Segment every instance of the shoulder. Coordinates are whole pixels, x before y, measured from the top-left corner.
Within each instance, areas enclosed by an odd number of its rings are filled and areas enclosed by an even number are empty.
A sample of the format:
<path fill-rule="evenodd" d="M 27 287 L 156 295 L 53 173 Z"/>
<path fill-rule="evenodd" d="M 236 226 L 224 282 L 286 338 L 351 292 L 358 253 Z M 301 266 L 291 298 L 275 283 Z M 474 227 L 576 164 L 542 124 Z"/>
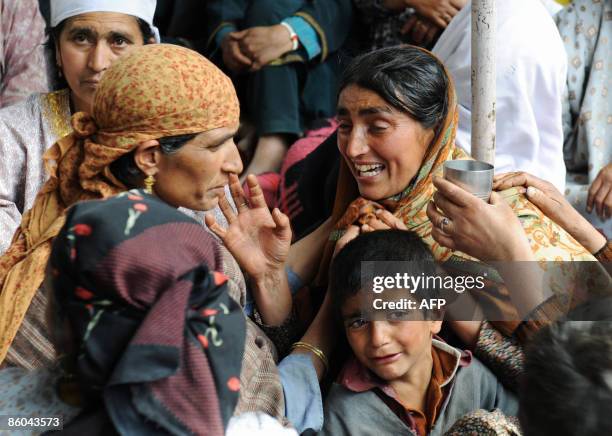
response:
<path fill-rule="evenodd" d="M 6 152 L 15 152 L 19 149 L 30 152 L 34 150 L 41 154 L 58 139 L 69 134 L 72 130 L 70 123 L 70 107 L 68 89 L 44 94 L 33 94 L 21 102 L 0 109 L 0 147 Z"/>
<path fill-rule="evenodd" d="M 39 131 L 42 119 L 41 100 L 43 94 L 34 94 L 24 100 L 7 107 L 0 109 L 0 148 L 6 153 L 14 153 L 20 149 L 24 150 L 32 146 L 32 144 L 39 144 Z"/>
<path fill-rule="evenodd" d="M 506 413 L 513 415 L 517 412 L 518 407 L 518 403 L 514 394 L 503 386 L 492 372 L 476 358 L 472 358 L 471 362 L 468 366 L 460 368 L 456 376 L 455 385 L 452 392 L 451 403 L 459 404 L 464 403 L 469 406 L 472 410 L 482 408 L 488 410 L 496 408 L 500 408 Z"/>
<path fill-rule="evenodd" d="M 455 379 L 456 390 L 462 390 L 469 389 L 480 393 L 480 397 L 490 392 L 494 393 L 500 383 L 495 375 L 479 360 L 476 357 L 472 356 L 469 365 L 461 367 L 458 370 Z"/>
<path fill-rule="evenodd" d="M 21 119 L 23 123 L 23 117 L 30 118 L 32 115 L 41 113 L 42 102 L 43 102 L 47 94 L 45 93 L 36 93 L 30 95 L 25 99 L 9 106 L 6 106 L 0 109 L 0 121 L 5 122 L 13 120 Z"/>
<path fill-rule="evenodd" d="M 329 392 L 325 402 L 325 421 L 334 419 L 344 421 L 349 425 L 354 423 L 357 424 L 359 416 L 367 416 L 375 410 L 379 409 L 382 402 L 378 396 L 371 390 L 362 392 L 353 392 L 340 384 L 334 383 Z"/>
<path fill-rule="evenodd" d="M 324 436 L 328 435 L 332 436 L 366 434 L 409 434 L 409 429 L 384 403 L 374 391 L 354 392 L 339 384 L 334 383 L 325 402 L 325 413 L 323 431 L 319 434 Z"/>

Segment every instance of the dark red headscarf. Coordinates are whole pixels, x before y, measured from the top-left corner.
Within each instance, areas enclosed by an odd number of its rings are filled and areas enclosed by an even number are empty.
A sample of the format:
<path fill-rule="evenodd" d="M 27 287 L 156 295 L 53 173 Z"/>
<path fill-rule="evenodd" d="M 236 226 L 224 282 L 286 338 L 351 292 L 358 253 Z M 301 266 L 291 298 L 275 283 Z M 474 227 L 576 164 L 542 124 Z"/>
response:
<path fill-rule="evenodd" d="M 71 209 L 64 227 L 54 242 L 50 268 L 59 320 L 67 320 L 71 328 L 69 367 L 73 368 L 86 409 L 93 404 L 106 413 L 116 431 L 122 434 L 151 434 L 160 433 L 222 435 L 238 401 L 241 366 L 245 340 L 245 318 L 239 306 L 228 296 L 225 276 L 217 271 L 222 271 L 218 242 L 194 220 L 141 191 L 132 191 L 107 200 L 79 203 Z"/>

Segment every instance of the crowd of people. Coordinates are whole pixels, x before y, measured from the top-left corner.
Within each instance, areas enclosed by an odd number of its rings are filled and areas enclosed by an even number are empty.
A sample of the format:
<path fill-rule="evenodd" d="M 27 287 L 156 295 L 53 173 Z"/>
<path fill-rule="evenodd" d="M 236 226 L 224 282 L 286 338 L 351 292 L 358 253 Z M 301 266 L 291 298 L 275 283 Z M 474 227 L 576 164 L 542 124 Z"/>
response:
<path fill-rule="evenodd" d="M 5 0 L 1 12 L 3 38 L 0 101 L 0 416 L 62 416 L 63 428 L 34 428 L 33 434 L 55 429 L 69 434 L 342 435 L 598 435 L 612 433 L 612 189 L 612 97 L 608 95 L 612 22 L 612 0 L 575 0 L 565 7 L 551 0 L 497 2 L 497 75 L 495 175 L 490 199 L 486 202 L 442 177 L 445 162 L 471 159 L 471 2 L 464 0 L 333 0 L 325 1 Z M 409 276 L 483 284 L 469 289 L 436 285 L 424 292 L 373 292 L 378 275 L 399 265 Z"/>

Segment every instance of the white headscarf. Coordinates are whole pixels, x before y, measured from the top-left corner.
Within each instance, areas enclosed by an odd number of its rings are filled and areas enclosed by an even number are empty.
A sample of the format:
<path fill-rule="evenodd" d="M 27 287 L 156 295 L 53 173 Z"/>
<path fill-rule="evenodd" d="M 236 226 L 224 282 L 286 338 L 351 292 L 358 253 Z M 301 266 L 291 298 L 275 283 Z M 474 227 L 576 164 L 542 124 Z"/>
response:
<path fill-rule="evenodd" d="M 158 29 L 153 24 L 153 19 L 156 7 L 156 0 L 51 0 L 51 26 L 54 27 L 66 19 L 78 15 L 91 12 L 115 12 L 134 16 L 140 18 L 149 24 L 154 34 L 156 42 L 160 43 L 160 37 Z"/>

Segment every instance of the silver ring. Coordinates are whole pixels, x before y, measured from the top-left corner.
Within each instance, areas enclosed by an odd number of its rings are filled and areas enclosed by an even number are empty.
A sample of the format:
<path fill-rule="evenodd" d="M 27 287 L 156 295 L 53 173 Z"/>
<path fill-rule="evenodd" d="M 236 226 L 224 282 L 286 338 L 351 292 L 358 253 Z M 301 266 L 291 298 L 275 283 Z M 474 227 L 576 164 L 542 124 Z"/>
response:
<path fill-rule="evenodd" d="M 444 227 L 450 224 L 450 220 L 446 217 L 443 217 L 443 218 L 440 222 L 439 226 L 440 230 L 444 231 Z"/>
<path fill-rule="evenodd" d="M 248 208 L 248 204 L 247 202 L 243 202 L 239 204 L 240 209 L 241 208 L 246 207 Z"/>

